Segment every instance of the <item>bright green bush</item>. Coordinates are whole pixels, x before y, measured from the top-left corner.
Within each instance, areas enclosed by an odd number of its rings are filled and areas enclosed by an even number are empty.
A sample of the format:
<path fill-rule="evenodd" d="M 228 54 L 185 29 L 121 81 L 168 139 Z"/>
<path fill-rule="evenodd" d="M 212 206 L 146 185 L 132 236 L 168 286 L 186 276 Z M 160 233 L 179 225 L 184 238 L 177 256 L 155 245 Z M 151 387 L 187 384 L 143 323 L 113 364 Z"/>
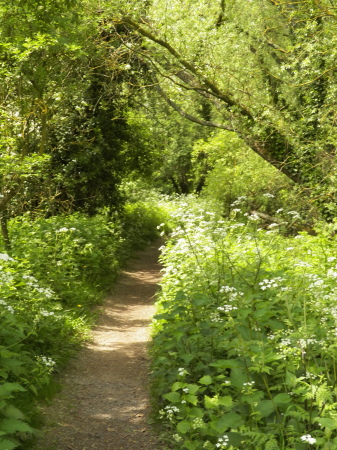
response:
<path fill-rule="evenodd" d="M 304 233 L 288 239 L 279 234 L 277 224 L 273 224 L 267 231 L 260 228 L 258 217 L 250 216 L 247 223 L 224 219 L 200 203 L 199 211 L 191 211 L 187 204 L 177 211 L 175 220 L 178 224 L 162 256 L 165 268 L 157 315 L 154 322 L 153 369 L 154 389 L 160 402 L 159 414 L 177 448 L 190 450 L 205 449 L 333 449 L 337 448 L 337 378 L 336 349 L 337 311 L 336 301 L 337 285 L 337 258 L 335 241 L 328 235 L 310 236 Z"/>
<path fill-rule="evenodd" d="M 22 260 L 27 261 L 35 276 L 49 285 L 56 294 L 61 297 L 62 303 L 69 306 L 84 305 L 90 305 L 99 299 L 102 285 L 111 282 L 111 276 L 115 276 L 118 271 L 120 263 L 119 259 L 124 240 L 121 230 L 122 226 L 120 220 L 111 223 L 107 216 L 101 215 L 90 217 L 80 214 L 76 214 L 69 216 L 58 216 L 47 219 L 38 219 L 33 222 L 20 218 L 11 222 L 11 237 L 13 253 Z"/>
<path fill-rule="evenodd" d="M 138 247 L 159 235 L 157 227 L 165 218 L 165 213 L 153 201 L 150 207 L 146 203 L 127 205 L 123 215 L 112 217 L 105 213 L 92 217 L 79 214 L 32 220 L 23 217 L 10 221 L 10 232 L 12 248 L 11 256 L 0 252 L 0 450 L 14 449 L 35 434 L 31 424 L 35 413 L 34 404 L 43 391 L 48 396 L 52 372 L 60 368 L 88 334 L 89 326 L 94 320 L 90 309 L 101 300 L 104 293 L 111 286 L 126 258 Z"/>
<path fill-rule="evenodd" d="M 252 151 L 235 133 L 217 129 L 208 139 L 196 141 L 194 148 L 196 170 L 205 173 L 205 186 L 201 194 L 205 198 L 218 201 L 222 206 L 223 215 L 230 216 L 237 208 L 237 199 L 240 198 L 240 208 L 242 212 L 249 213 L 256 211 L 272 216 L 277 215 L 279 219 L 288 223 L 287 231 L 294 232 L 304 228 L 309 229 L 314 226 L 315 221 L 319 218 L 320 214 L 309 195 L 308 191 L 296 185 L 287 177 Z M 298 214 L 299 219 L 295 221 L 291 220 L 288 213 L 295 210 Z"/>

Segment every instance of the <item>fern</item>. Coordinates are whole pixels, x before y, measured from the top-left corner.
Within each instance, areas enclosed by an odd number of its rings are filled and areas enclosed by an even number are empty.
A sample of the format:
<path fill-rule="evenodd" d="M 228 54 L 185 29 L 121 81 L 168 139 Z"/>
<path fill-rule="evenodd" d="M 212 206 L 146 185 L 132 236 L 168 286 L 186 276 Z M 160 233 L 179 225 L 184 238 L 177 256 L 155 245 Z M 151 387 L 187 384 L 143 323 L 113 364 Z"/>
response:
<path fill-rule="evenodd" d="M 267 442 L 265 446 L 265 450 L 280 450 L 280 448 L 277 442 L 273 437 L 272 439 Z"/>

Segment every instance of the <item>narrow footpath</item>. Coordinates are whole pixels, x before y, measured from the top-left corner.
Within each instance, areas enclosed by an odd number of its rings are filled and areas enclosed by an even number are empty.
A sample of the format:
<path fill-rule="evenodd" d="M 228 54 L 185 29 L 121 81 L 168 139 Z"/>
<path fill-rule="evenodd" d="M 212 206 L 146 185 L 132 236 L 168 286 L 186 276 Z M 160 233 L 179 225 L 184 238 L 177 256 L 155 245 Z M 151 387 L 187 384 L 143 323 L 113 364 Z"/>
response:
<path fill-rule="evenodd" d="M 126 269 L 120 276 L 112 292 L 105 301 L 91 340 L 80 353 L 61 377 L 62 390 L 56 397 L 51 405 L 43 409 L 46 422 L 45 434 L 36 446 L 37 450 L 87 450 L 91 449 L 110 450 L 134 450 L 138 449 L 157 450 L 164 448 L 148 423 L 149 406 L 149 364 L 147 351 L 150 335 L 149 324 L 154 311 L 153 302 L 160 278 L 160 267 L 158 260 L 160 242 L 157 241 L 130 261 Z"/>

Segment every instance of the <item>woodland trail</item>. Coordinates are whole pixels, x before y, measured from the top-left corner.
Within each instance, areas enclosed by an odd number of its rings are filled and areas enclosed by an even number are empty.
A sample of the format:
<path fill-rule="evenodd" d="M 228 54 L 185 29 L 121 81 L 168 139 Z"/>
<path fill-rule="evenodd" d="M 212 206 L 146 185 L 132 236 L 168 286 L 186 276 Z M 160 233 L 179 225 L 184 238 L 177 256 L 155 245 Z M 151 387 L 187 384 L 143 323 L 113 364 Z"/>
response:
<path fill-rule="evenodd" d="M 154 311 L 153 298 L 157 290 L 160 277 L 159 253 L 158 247 L 161 243 L 157 241 L 144 251 L 139 252 L 136 259 L 131 260 L 116 282 L 112 292 L 105 301 L 91 340 L 73 361 L 59 380 L 62 385 L 62 390 L 54 399 L 52 404 L 43 409 L 46 424 L 45 433 L 36 446 L 36 450 L 87 450 L 91 449 L 110 450 L 134 450 L 139 449 L 158 450 L 164 447 L 148 424 L 149 405 L 148 374 L 149 370 L 147 352 L 149 337 L 149 324 Z"/>

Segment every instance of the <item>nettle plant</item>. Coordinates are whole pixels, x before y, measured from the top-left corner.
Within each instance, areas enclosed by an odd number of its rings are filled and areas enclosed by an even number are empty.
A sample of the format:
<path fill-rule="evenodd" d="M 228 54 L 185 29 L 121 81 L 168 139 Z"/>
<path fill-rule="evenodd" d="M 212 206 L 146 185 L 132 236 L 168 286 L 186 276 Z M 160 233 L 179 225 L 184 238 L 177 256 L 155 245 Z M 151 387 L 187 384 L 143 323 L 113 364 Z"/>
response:
<path fill-rule="evenodd" d="M 311 448 L 337 449 L 337 368 L 336 364 L 337 306 L 337 263 L 333 241 L 322 234 L 314 237 L 303 234 L 288 239 L 279 234 L 277 224 L 266 230 L 259 228 L 259 217 L 250 215 L 245 222 L 238 222 L 233 219 L 224 220 L 215 213 L 203 208 L 192 212 L 187 204 L 179 209 L 176 215 L 177 226 L 161 257 L 165 266 L 157 315 L 154 322 L 154 387 L 162 399 L 159 414 L 177 443 L 177 448 L 196 449 L 290 449 L 303 450 Z"/>

